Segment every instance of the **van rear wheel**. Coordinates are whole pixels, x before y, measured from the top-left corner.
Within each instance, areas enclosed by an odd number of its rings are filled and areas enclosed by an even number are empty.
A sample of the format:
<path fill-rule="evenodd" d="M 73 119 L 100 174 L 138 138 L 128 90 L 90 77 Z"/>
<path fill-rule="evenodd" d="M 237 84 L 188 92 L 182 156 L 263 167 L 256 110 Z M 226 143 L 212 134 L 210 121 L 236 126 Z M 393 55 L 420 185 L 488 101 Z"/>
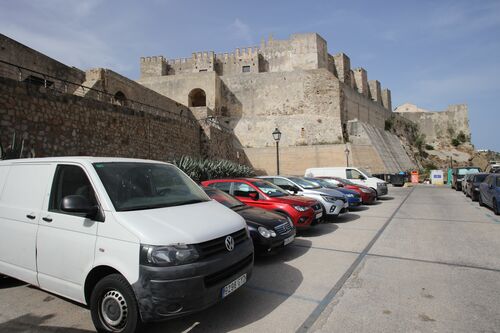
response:
<path fill-rule="evenodd" d="M 98 332 L 112 332 L 129 333 L 138 332 L 142 324 L 135 295 L 130 285 L 122 275 L 118 274 L 112 274 L 105 277 L 97 283 L 91 295 L 90 302 L 90 309 L 93 322 Z"/>

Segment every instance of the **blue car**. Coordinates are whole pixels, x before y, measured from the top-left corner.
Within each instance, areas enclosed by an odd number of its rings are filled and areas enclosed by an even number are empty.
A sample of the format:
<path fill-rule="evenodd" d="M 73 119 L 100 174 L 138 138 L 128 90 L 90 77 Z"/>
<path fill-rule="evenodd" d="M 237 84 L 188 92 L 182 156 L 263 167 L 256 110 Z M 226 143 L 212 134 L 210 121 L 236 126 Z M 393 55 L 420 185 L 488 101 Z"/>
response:
<path fill-rule="evenodd" d="M 479 202 L 480 206 L 488 206 L 492 208 L 496 215 L 500 215 L 499 205 L 500 199 L 500 174 L 489 174 L 486 178 L 479 186 Z"/>
<path fill-rule="evenodd" d="M 358 206 L 362 204 L 362 199 L 359 193 L 353 190 L 343 188 L 336 186 L 329 182 L 323 179 L 319 178 L 308 177 L 302 177 L 308 181 L 318 185 L 325 188 L 334 189 L 344 194 L 347 199 L 350 208 L 351 207 Z"/>

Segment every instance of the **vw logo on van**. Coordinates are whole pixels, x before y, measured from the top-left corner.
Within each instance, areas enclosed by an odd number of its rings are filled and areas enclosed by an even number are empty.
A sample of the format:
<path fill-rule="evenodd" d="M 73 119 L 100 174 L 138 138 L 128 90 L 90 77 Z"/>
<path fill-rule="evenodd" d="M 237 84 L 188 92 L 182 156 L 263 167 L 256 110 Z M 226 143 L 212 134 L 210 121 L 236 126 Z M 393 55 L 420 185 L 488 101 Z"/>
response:
<path fill-rule="evenodd" d="M 231 236 L 227 236 L 225 239 L 225 245 L 228 251 L 232 251 L 233 250 L 235 245 L 234 240 Z"/>

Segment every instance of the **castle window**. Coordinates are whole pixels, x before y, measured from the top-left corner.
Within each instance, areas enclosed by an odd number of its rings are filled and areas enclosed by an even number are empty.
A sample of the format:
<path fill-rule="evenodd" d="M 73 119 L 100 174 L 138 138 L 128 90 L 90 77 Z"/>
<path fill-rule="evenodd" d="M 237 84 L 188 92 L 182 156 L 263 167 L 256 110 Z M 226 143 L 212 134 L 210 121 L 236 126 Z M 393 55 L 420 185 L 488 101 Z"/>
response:
<path fill-rule="evenodd" d="M 242 71 L 243 73 L 250 72 L 250 66 L 242 66 Z"/>
<path fill-rule="evenodd" d="M 205 91 L 199 88 L 195 88 L 189 93 L 188 98 L 188 105 L 191 107 L 197 107 L 206 106 L 206 95 Z"/>
<path fill-rule="evenodd" d="M 207 69 L 200 69 L 199 72 L 207 72 Z"/>
<path fill-rule="evenodd" d="M 46 80 L 43 78 L 36 76 L 32 75 L 28 75 L 24 81 L 37 86 L 45 86 L 49 87 L 49 86 L 53 85 L 54 82 L 52 81 Z"/>
<path fill-rule="evenodd" d="M 117 92 L 116 92 L 114 96 L 114 101 L 115 99 L 116 104 L 121 105 L 125 105 L 127 99 L 123 92 L 119 91 Z"/>

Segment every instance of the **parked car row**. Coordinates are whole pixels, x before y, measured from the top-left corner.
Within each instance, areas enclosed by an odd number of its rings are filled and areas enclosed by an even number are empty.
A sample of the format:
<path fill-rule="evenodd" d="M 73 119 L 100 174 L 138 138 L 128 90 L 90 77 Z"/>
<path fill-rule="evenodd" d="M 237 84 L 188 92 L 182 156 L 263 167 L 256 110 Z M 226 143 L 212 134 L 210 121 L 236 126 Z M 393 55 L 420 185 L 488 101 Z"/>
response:
<path fill-rule="evenodd" d="M 499 205 L 500 201 L 500 173 L 484 173 L 477 171 L 479 169 L 474 167 L 472 173 L 465 174 L 460 181 L 455 181 L 455 189 L 459 187 L 466 196 L 471 198 L 472 201 L 478 201 L 480 206 L 487 206 L 491 208 L 496 215 L 500 215 L 500 209 Z"/>
<path fill-rule="evenodd" d="M 306 177 L 267 176 L 250 178 L 208 180 L 199 185 L 173 165 L 156 161 L 118 158 L 64 157 L 0 161 L 0 273 L 21 280 L 45 290 L 89 306 L 94 324 L 98 332 L 139 332 L 143 323 L 179 317 L 204 309 L 225 298 L 246 283 L 252 274 L 255 253 L 271 253 L 292 244 L 298 232 L 324 222 L 326 217 L 336 217 L 359 205 L 373 203 L 376 198 L 387 193 L 387 185 L 356 168 L 344 168 L 345 174 L 335 169 L 333 173 L 323 171 L 320 178 L 313 174 Z M 354 181 L 375 185 L 376 189 L 359 184 Z"/>

